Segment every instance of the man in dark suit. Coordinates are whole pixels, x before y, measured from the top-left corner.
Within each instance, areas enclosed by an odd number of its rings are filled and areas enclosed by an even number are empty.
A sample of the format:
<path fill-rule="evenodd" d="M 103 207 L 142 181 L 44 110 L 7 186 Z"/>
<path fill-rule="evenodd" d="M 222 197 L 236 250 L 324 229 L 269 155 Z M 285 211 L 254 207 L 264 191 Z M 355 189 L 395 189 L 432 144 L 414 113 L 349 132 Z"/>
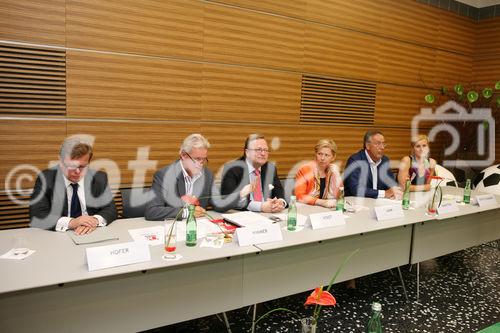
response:
<path fill-rule="evenodd" d="M 244 149 L 244 155 L 239 159 L 225 165 L 223 170 L 221 187 L 222 201 L 224 202 L 218 205 L 220 210 L 235 209 L 233 208 L 260 212 L 278 212 L 283 210 L 287 204 L 284 198 L 284 191 L 281 183 L 278 177 L 276 168 L 273 163 L 268 162 L 269 150 L 267 143 L 264 136 L 257 134 L 252 134 L 246 139 Z"/>
<path fill-rule="evenodd" d="M 206 166 L 208 159 L 208 150 L 210 145 L 206 138 L 199 134 L 192 134 L 184 139 L 179 152 L 179 160 L 157 171 L 154 176 L 152 185 L 153 197 L 146 205 L 145 218 L 149 220 L 159 221 L 168 218 L 174 218 L 183 209 L 181 214 L 177 217 L 187 218 L 187 208 L 183 208 L 187 202 L 195 204 L 195 217 L 201 217 L 205 215 L 205 210 L 210 202 L 213 180 L 213 176 L 211 172 Z"/>
<path fill-rule="evenodd" d="M 357 196 L 375 198 L 400 198 L 401 192 L 397 184 L 391 171 L 389 158 L 384 155 L 386 144 L 383 134 L 377 130 L 367 131 L 364 137 L 364 149 L 350 156 L 347 162 L 344 175 L 345 196 Z"/>
<path fill-rule="evenodd" d="M 38 175 L 30 201 L 30 226 L 34 227 L 59 231 L 74 230 L 76 234 L 85 234 L 94 231 L 97 227 L 104 226 L 114 221 L 117 216 L 116 209 L 108 183 L 107 176 L 104 172 L 92 170 L 88 168 L 93 153 L 92 146 L 75 137 L 65 139 L 61 147 L 59 164 L 52 168 L 45 170 Z"/>

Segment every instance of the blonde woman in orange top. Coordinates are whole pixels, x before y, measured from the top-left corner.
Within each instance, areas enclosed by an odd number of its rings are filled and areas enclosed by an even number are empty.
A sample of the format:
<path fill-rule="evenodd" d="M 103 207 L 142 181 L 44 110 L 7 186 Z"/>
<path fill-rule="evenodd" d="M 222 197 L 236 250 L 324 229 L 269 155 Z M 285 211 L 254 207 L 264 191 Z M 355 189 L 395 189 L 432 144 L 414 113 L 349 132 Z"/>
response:
<path fill-rule="evenodd" d="M 298 201 L 307 204 L 321 206 L 329 208 L 334 208 L 336 204 L 336 198 L 338 197 L 339 187 L 343 186 L 341 177 L 337 166 L 333 162 L 336 156 L 337 146 L 333 140 L 325 139 L 320 139 L 315 147 L 315 159 L 303 165 L 298 171 L 295 178 L 295 195 Z"/>

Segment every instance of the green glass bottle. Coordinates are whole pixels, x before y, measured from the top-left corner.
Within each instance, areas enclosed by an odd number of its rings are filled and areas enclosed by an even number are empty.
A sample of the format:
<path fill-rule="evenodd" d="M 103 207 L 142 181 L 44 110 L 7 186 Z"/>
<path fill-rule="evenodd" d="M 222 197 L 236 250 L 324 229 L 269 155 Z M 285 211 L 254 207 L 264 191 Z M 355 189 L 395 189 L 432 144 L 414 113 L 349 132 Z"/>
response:
<path fill-rule="evenodd" d="M 469 179 L 467 179 L 466 184 L 464 189 L 463 202 L 467 204 L 471 203 L 470 202 L 471 192 L 471 180 Z"/>
<path fill-rule="evenodd" d="M 372 313 L 371 317 L 368 322 L 366 329 L 366 333 L 381 333 L 383 332 L 381 322 L 381 304 L 375 301 L 372 305 Z"/>
<path fill-rule="evenodd" d="M 410 206 L 410 190 L 411 182 L 409 178 L 406 181 L 405 188 L 403 196 L 402 204 L 402 208 L 405 210 L 408 210 Z"/>
<path fill-rule="evenodd" d="M 194 215 L 195 207 L 194 205 L 190 204 L 188 207 L 188 213 L 189 211 L 188 217 L 186 223 L 186 246 L 192 247 L 196 246 L 197 242 L 197 223 Z"/>
<path fill-rule="evenodd" d="M 344 193 L 344 187 L 340 187 L 339 189 L 339 193 L 338 198 L 336 204 L 336 210 L 339 211 L 344 211 L 345 202 Z"/>
<path fill-rule="evenodd" d="M 291 195 L 291 199 L 289 205 L 287 219 L 287 229 L 290 231 L 294 231 L 296 230 L 297 222 L 297 214 L 296 201 L 296 197 Z"/>

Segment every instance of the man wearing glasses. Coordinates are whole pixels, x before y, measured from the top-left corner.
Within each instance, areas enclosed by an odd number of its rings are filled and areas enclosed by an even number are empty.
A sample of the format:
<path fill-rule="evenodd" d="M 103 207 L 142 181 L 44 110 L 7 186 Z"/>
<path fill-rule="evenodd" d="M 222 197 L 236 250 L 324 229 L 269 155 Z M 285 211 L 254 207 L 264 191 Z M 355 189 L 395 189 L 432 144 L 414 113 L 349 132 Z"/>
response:
<path fill-rule="evenodd" d="M 30 201 L 30 225 L 37 228 L 48 229 L 64 232 L 69 229 L 74 231 L 77 235 L 90 233 L 98 227 L 105 226 L 115 220 L 117 216 L 116 209 L 110 189 L 108 185 L 107 175 L 101 171 L 96 171 L 88 168 L 93 152 L 92 146 L 76 137 L 70 137 L 63 142 L 60 151 L 60 160 L 57 166 L 43 171 L 37 178 Z"/>
<path fill-rule="evenodd" d="M 397 184 L 391 171 L 389 158 L 384 155 L 384 151 L 387 146 L 383 134 L 377 130 L 370 130 L 364 136 L 364 148 L 349 157 L 344 174 L 345 179 L 344 182 L 346 196 L 357 196 L 375 198 L 382 198 L 399 199 L 401 196 L 401 191 Z"/>
<path fill-rule="evenodd" d="M 266 213 L 283 211 L 287 204 L 284 198 L 284 190 L 278 177 L 276 168 L 273 163 L 268 162 L 269 150 L 267 143 L 263 135 L 253 134 L 246 139 L 244 149 L 244 155 L 239 159 L 229 163 L 225 166 L 222 174 L 221 195 L 231 197 L 230 203 L 224 206 L 225 210 L 234 208 Z"/>
<path fill-rule="evenodd" d="M 205 210 L 211 200 L 211 191 L 213 180 L 213 176 L 210 170 L 206 166 L 208 162 L 208 150 L 210 145 L 207 139 L 200 134 L 192 134 L 184 139 L 179 151 L 179 159 L 171 164 L 157 171 L 153 177 L 152 190 L 154 195 L 153 199 L 146 204 L 145 219 L 150 220 L 157 221 L 176 217 L 186 203 L 191 203 L 195 204 L 195 217 L 201 217 L 205 215 Z M 186 218 L 188 213 L 185 207 L 178 218 Z"/>

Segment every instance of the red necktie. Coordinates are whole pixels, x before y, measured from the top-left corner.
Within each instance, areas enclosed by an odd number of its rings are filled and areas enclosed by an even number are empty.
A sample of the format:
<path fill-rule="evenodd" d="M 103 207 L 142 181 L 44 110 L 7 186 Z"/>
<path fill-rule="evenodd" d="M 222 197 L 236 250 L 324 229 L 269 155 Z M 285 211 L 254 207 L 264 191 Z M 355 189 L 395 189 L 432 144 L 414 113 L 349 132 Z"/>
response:
<path fill-rule="evenodd" d="M 255 177 L 255 188 L 253 194 L 254 201 L 260 201 L 260 203 L 263 199 L 262 189 L 261 184 L 260 171 L 257 169 L 254 170 Z"/>

